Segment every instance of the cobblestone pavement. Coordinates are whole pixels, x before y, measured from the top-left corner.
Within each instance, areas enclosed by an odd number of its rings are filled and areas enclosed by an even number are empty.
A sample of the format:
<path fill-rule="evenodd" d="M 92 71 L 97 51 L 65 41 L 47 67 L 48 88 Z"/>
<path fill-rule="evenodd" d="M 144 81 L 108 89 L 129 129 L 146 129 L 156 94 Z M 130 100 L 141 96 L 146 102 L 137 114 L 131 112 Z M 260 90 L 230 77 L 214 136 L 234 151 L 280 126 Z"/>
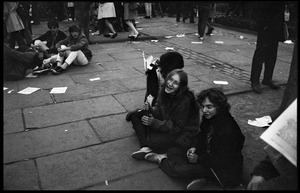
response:
<path fill-rule="evenodd" d="M 9 88 L 3 91 L 4 105 L 3 149 L 4 190 L 185 190 L 188 180 L 170 178 L 159 169 L 158 165 L 149 162 L 137 161 L 131 158 L 131 153 L 137 150 L 139 145 L 131 124 L 125 121 L 125 117 L 128 111 L 140 107 L 144 97 L 146 85 L 142 56 L 142 51 L 147 55 L 157 57 L 166 52 L 166 47 L 171 47 L 183 55 L 185 63 L 184 70 L 189 74 L 189 85 L 196 93 L 206 88 L 218 86 L 214 84 L 212 80 L 225 80 L 230 83 L 221 87 L 227 95 L 231 106 L 231 111 L 246 137 L 245 145 L 243 150 L 244 160 L 244 168 L 243 185 L 248 184 L 251 170 L 264 156 L 263 148 L 265 144 L 259 137 L 266 129 L 248 125 L 246 121 L 267 115 L 279 107 L 286 86 L 293 49 L 293 45 L 280 44 L 278 51 L 278 56 L 274 74 L 274 80 L 281 85 L 281 90 L 275 91 L 263 86 L 263 93 L 259 95 L 252 92 L 249 82 L 251 63 L 255 47 L 256 36 L 250 33 L 240 32 L 216 26 L 213 36 L 206 36 L 202 44 L 194 44 L 190 43 L 199 41 L 196 35 L 198 24 L 176 23 L 174 18 L 166 17 L 162 18 L 158 17 L 150 20 L 139 18 L 137 25 L 142 35 L 137 41 L 129 41 L 127 37 L 128 32 L 122 32 L 114 39 L 107 38 L 97 35 L 90 35 L 93 58 L 89 65 L 85 67 L 70 67 L 67 72 L 57 76 L 49 74 L 19 81 L 5 81 L 3 86 Z M 46 30 L 46 22 L 41 22 L 41 25 L 33 25 L 34 38 L 40 35 Z M 41 89 L 29 95 L 18 94 L 18 91 L 28 87 L 35 87 Z M 55 87 L 68 87 L 65 94 L 50 94 L 50 90 Z M 60 29 L 68 34 L 68 27 L 75 22 L 60 22 Z M 178 38 L 175 35 L 183 33 L 186 37 Z M 224 44 L 216 44 L 215 41 L 224 41 Z M 91 81 L 92 78 L 98 78 L 98 81 Z"/>

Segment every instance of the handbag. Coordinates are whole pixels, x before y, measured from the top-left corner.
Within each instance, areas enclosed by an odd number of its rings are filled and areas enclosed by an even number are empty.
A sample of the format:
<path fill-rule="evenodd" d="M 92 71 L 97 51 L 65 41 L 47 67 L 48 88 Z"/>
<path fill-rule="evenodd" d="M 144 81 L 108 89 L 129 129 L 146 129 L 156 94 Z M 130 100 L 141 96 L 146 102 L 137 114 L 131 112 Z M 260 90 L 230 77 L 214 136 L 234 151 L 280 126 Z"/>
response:
<path fill-rule="evenodd" d="M 136 2 L 137 3 L 129 3 L 129 9 L 131 10 L 135 10 L 139 8 L 140 4 Z"/>

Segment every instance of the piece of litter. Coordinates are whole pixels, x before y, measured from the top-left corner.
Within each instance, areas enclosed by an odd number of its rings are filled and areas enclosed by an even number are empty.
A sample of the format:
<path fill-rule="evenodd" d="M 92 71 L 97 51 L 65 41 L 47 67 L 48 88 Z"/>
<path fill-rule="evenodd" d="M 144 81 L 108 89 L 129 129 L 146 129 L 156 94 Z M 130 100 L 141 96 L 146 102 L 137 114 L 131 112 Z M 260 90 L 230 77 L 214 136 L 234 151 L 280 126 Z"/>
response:
<path fill-rule="evenodd" d="M 213 81 L 214 84 L 226 85 L 230 84 L 226 81 Z"/>
<path fill-rule="evenodd" d="M 216 44 L 223 44 L 225 42 L 221 41 L 215 41 Z"/>
<path fill-rule="evenodd" d="M 30 111 L 27 113 L 31 114 L 34 112 Z"/>
<path fill-rule="evenodd" d="M 213 68 L 217 67 L 215 65 L 211 65 L 212 69 Z"/>
<path fill-rule="evenodd" d="M 185 37 L 185 34 L 183 33 L 181 34 L 176 35 L 176 37 Z"/>
<path fill-rule="evenodd" d="M 166 47 L 165 50 L 174 50 L 174 48 L 170 47 Z"/>
<path fill-rule="evenodd" d="M 286 44 L 292 44 L 294 43 L 290 40 L 287 40 L 283 42 Z"/>
<path fill-rule="evenodd" d="M 241 50 L 237 49 L 235 50 L 239 51 Z"/>
<path fill-rule="evenodd" d="M 20 94 L 30 94 L 40 89 L 41 88 L 30 87 L 28 87 L 18 92 Z"/>
<path fill-rule="evenodd" d="M 8 90 L 8 94 L 9 94 L 15 90 L 13 89 L 9 91 Z"/>
<path fill-rule="evenodd" d="M 264 116 L 260 118 L 256 118 L 255 120 L 248 120 L 248 124 L 253 126 L 262 127 L 266 127 L 270 126 L 269 123 L 272 123 L 272 120 L 270 116 Z"/>
<path fill-rule="evenodd" d="M 196 33 L 194 34 L 197 36 L 200 34 Z"/>
<path fill-rule="evenodd" d="M 151 42 L 158 42 L 158 40 L 151 40 Z"/>
<path fill-rule="evenodd" d="M 67 131 L 69 130 L 64 130 Z"/>
<path fill-rule="evenodd" d="M 240 35 L 240 39 L 243 39 L 245 37 L 241 36 Z"/>
<path fill-rule="evenodd" d="M 106 179 L 105 182 L 106 186 L 108 186 L 108 181 Z"/>
<path fill-rule="evenodd" d="M 167 38 L 172 38 L 174 36 L 164 36 Z"/>
<path fill-rule="evenodd" d="M 90 79 L 90 81 L 93 81 L 100 80 L 100 77 L 98 77 Z"/>
<path fill-rule="evenodd" d="M 9 88 L 3 87 L 3 90 L 7 90 Z"/>
<path fill-rule="evenodd" d="M 215 34 L 211 33 L 210 35 L 213 36 Z"/>
<path fill-rule="evenodd" d="M 195 44 L 202 44 L 203 42 L 202 41 L 198 42 L 194 42 L 194 41 L 190 43 Z"/>
<path fill-rule="evenodd" d="M 35 78 L 39 76 L 36 75 L 32 75 L 34 74 L 30 73 L 25 77 L 28 78 Z"/>
<path fill-rule="evenodd" d="M 50 94 L 54 94 L 65 93 L 67 89 L 67 87 L 55 87 L 57 88 L 53 88 L 50 92 Z"/>
<path fill-rule="evenodd" d="M 101 63 L 103 62 L 99 62 L 95 64 L 100 65 L 103 64 Z"/>

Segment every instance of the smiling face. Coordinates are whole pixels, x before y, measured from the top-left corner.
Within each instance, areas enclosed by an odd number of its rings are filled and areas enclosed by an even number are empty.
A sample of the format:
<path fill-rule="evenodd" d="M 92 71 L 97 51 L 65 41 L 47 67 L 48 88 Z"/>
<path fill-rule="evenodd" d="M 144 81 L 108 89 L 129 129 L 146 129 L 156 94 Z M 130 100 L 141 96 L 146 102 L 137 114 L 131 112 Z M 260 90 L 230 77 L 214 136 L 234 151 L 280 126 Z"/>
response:
<path fill-rule="evenodd" d="M 180 84 L 180 78 L 178 74 L 175 74 L 169 78 L 166 83 L 165 92 L 169 94 L 174 94 L 178 91 Z"/>
<path fill-rule="evenodd" d="M 204 115 L 206 119 L 210 119 L 214 117 L 217 113 L 217 108 L 208 98 L 207 96 L 201 105 L 201 109 L 203 112 L 203 117 Z"/>

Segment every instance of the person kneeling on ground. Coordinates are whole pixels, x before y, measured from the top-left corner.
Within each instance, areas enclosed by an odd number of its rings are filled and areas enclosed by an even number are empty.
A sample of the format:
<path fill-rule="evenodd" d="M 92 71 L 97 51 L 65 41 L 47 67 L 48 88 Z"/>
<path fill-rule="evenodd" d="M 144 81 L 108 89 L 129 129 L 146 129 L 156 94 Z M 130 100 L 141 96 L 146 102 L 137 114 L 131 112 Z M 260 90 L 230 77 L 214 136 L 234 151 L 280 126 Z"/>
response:
<path fill-rule="evenodd" d="M 139 140 L 141 149 L 133 153 L 132 156 L 134 159 L 143 160 L 146 154 L 153 151 L 165 153 L 167 149 L 177 144 L 184 147 L 189 145 L 190 139 L 199 132 L 200 119 L 199 112 L 199 106 L 196 101 L 194 93 L 188 88 L 188 78 L 186 73 L 180 69 L 175 69 L 169 73 L 159 93 L 158 99 L 154 107 L 150 107 L 149 103 L 145 103 L 143 110 L 132 113 L 130 117 L 131 122 Z"/>
<path fill-rule="evenodd" d="M 197 101 L 199 102 L 202 116 L 202 121 L 200 127 L 200 132 L 197 136 L 193 138 L 193 143 L 187 150 L 177 146 L 168 149 L 167 154 L 162 154 L 150 153 L 146 154 L 145 159 L 151 161 L 159 163 L 161 169 L 170 176 L 179 178 L 194 179 L 187 187 L 188 190 L 197 189 L 201 189 L 210 180 L 215 181 L 223 187 L 221 188 L 227 188 L 237 186 L 240 184 L 243 168 L 243 159 L 242 150 L 245 138 L 240 129 L 240 128 L 230 113 L 230 106 L 227 101 L 227 98 L 223 92 L 215 88 L 211 88 L 203 91 L 197 96 Z"/>

